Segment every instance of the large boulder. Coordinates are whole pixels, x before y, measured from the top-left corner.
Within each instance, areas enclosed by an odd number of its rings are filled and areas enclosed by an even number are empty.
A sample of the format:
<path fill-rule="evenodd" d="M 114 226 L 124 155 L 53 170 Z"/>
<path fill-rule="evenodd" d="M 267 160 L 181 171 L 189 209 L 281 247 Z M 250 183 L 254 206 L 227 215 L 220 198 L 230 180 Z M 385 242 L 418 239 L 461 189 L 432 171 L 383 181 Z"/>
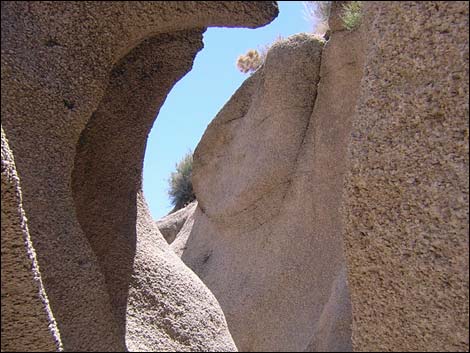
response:
<path fill-rule="evenodd" d="M 369 45 L 358 103 L 358 112 L 354 120 L 350 150 L 350 171 L 346 177 L 345 218 L 346 225 L 345 242 L 353 315 L 353 348 L 359 351 L 469 351 L 469 245 L 468 240 L 469 208 L 469 91 L 469 6 L 468 2 L 365 2 L 364 17 Z"/>
<path fill-rule="evenodd" d="M 342 178 L 346 170 L 346 143 L 355 106 L 356 94 L 362 74 L 362 48 L 358 33 L 343 33 L 333 36 L 326 46 L 312 35 L 300 34 L 275 44 L 269 51 L 264 65 L 243 84 L 209 126 L 194 154 L 193 185 L 199 203 L 195 213 L 191 232 L 186 238 L 185 247 L 179 246 L 182 259 L 202 278 L 218 299 L 223 309 L 236 344 L 243 351 L 351 350 L 351 312 L 345 272 L 340 214 Z"/>
<path fill-rule="evenodd" d="M 46 292 L 66 350 L 102 351 L 131 350 L 236 350 L 226 326 L 224 317 L 216 300 L 205 286 L 171 251 L 149 215 L 141 193 L 142 168 L 146 139 L 155 117 L 169 90 L 191 67 L 195 55 L 202 47 L 202 34 L 207 26 L 239 26 L 254 27 L 266 24 L 277 15 L 277 7 L 271 2 L 1 2 L 2 38 L 2 124 L 10 143 L 22 189 L 23 205 Z"/>

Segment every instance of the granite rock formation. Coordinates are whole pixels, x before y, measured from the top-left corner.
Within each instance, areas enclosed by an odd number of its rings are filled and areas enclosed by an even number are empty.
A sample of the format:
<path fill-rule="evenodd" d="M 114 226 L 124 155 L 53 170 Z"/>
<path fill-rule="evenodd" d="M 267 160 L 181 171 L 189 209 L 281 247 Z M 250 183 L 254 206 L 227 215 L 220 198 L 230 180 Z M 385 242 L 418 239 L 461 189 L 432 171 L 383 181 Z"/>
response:
<path fill-rule="evenodd" d="M 220 307 L 208 289 L 171 251 L 149 215 L 141 193 L 141 176 L 146 138 L 158 110 L 172 86 L 190 69 L 195 55 L 202 47 L 202 34 L 207 26 L 237 26 L 254 27 L 266 24 L 277 15 L 277 7 L 271 2 L 1 2 L 2 40 L 2 125 L 9 140 L 22 190 L 23 206 L 45 289 L 65 350 L 105 351 L 140 350 L 236 350 Z"/>
<path fill-rule="evenodd" d="M 193 226 L 184 246 L 177 247 L 182 258 L 203 280 L 218 299 L 225 313 L 230 330 L 238 347 L 245 351 L 303 351 L 307 349 L 351 350 L 350 307 L 342 245 L 340 215 L 342 177 L 346 170 L 346 142 L 354 110 L 357 90 L 362 74 L 362 56 L 360 34 L 343 32 L 333 36 L 323 50 L 323 43 L 310 35 L 297 35 L 275 44 L 268 53 L 265 64 L 241 86 L 209 126 L 194 154 L 193 185 L 199 203 L 194 215 Z"/>
<path fill-rule="evenodd" d="M 1 340 L 1 351 L 52 351 L 61 350 L 62 346 L 59 333 L 44 290 L 34 248 L 33 248 L 24 211 L 22 207 L 22 201 L 21 190 L 13 156 L 2 127 L 1 132 L 1 236 Z"/>
<path fill-rule="evenodd" d="M 195 209 L 197 206 L 197 201 L 193 201 L 192 203 L 181 209 L 175 212 L 171 213 L 157 221 L 156 224 L 165 239 L 169 244 L 173 243 L 173 242 L 185 224 L 189 217 L 193 214 Z"/>
<path fill-rule="evenodd" d="M 469 300 L 468 207 L 469 166 L 468 153 L 468 2 L 368 2 L 363 4 L 361 26 L 351 32 L 344 28 L 341 16 L 343 2 L 334 2 L 330 19 L 331 37 L 324 47 L 305 36 L 297 36 L 272 48 L 263 67 L 247 79 L 209 126 L 195 152 L 193 185 L 199 204 L 173 248 L 210 288 L 220 302 L 235 341 L 241 350 L 253 351 L 296 350 L 319 351 L 342 350 L 374 351 L 379 350 L 468 350 L 468 304 Z"/>
<path fill-rule="evenodd" d="M 198 202 L 179 215 L 159 223 L 152 221 L 142 193 L 141 182 L 146 137 L 168 92 L 191 67 L 195 55 L 202 47 L 202 34 L 207 26 L 261 26 L 278 14 L 273 2 L 9 2 L 1 2 L 2 54 L 2 350 L 139 351 L 234 351 L 323 351 L 409 351 L 413 350 L 468 351 L 469 279 L 469 121 L 468 82 L 469 2 L 363 2 L 361 27 L 347 32 L 340 16 L 343 2 L 334 2 L 330 19 L 331 37 L 326 44 L 305 33 L 274 44 L 263 66 L 245 81 L 208 128 L 194 154 L 193 183 Z"/>
<path fill-rule="evenodd" d="M 186 249 L 186 245 L 188 238 L 191 234 L 193 228 L 197 206 L 197 200 L 196 202 L 188 206 L 187 217 L 183 225 L 180 230 L 176 236 L 174 241 L 170 244 L 170 248 L 180 257 Z"/>
<path fill-rule="evenodd" d="M 469 91 L 469 2 L 366 2 L 364 15 L 368 46 L 364 74 L 359 94 L 357 115 L 354 119 L 349 159 L 350 166 L 346 181 L 344 213 L 346 226 L 345 241 L 353 318 L 353 348 L 362 351 L 469 351 L 469 245 L 468 240 L 469 208 Z"/>

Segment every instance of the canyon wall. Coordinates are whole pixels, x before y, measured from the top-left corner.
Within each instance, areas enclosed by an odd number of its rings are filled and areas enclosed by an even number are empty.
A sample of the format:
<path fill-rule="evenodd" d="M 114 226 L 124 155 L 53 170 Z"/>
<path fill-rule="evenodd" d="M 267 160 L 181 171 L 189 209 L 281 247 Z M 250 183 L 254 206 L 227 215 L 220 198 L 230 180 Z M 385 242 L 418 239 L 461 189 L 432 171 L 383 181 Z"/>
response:
<path fill-rule="evenodd" d="M 468 241 L 469 143 L 468 67 L 469 51 L 469 2 L 366 2 L 364 17 L 369 46 L 350 143 L 350 165 L 345 185 L 345 242 L 353 317 L 353 348 L 362 351 L 468 351 L 469 320 L 469 245 Z"/>
<path fill-rule="evenodd" d="M 345 30 L 341 16 L 343 2 L 334 2 L 330 19 L 331 35 L 326 43 L 310 34 L 299 34 L 273 45 L 262 67 L 247 79 L 209 126 L 194 154 L 193 183 L 198 203 L 158 224 L 151 219 L 141 188 L 142 168 L 147 135 L 169 90 L 191 67 L 195 56 L 202 47 L 202 34 L 207 26 L 254 27 L 269 23 L 278 12 L 273 2 L 140 2 L 2 2 L 2 350 L 167 351 L 269 351 L 468 350 L 469 255 L 468 244 L 469 141 L 468 78 L 468 2 L 363 2 L 361 26 L 352 31 Z"/>
<path fill-rule="evenodd" d="M 266 24 L 277 15 L 277 6 L 271 2 L 1 2 L 2 38 L 2 123 L 15 161 L 22 192 L 22 205 L 27 218 L 31 242 L 36 252 L 42 280 L 65 350 L 106 351 L 141 350 L 221 350 L 236 350 L 217 301 L 206 287 L 171 251 L 149 215 L 141 193 L 141 177 L 146 139 L 155 117 L 169 90 L 191 67 L 195 55 L 202 47 L 202 34 L 207 26 L 237 26 L 254 27 Z M 4 342 L 5 323 L 2 297 L 2 348 L 21 349 L 20 341 Z M 17 237 L 6 228 L 6 239 Z"/>
<path fill-rule="evenodd" d="M 272 46 L 262 68 L 246 80 L 208 127 L 194 154 L 193 184 L 199 204 L 193 216 L 189 218 L 171 246 L 208 286 L 219 300 L 236 343 L 240 349 L 249 351 L 414 350 L 468 350 L 468 2 L 366 2 L 362 8 L 362 24 L 352 31 L 345 30 L 342 17 L 344 2 L 334 2 L 330 20 L 331 38 L 324 46 L 303 34 Z"/>
<path fill-rule="evenodd" d="M 209 126 L 194 154 L 193 183 L 198 202 L 191 231 L 184 236 L 184 247 L 179 236 L 172 246 L 190 268 L 196 272 L 220 301 L 236 344 L 241 350 L 256 351 L 351 350 L 351 311 L 345 273 L 346 265 L 343 255 L 340 209 L 343 176 L 346 170 L 347 142 L 363 67 L 362 31 L 350 32 L 333 28 L 334 33 L 326 45 L 312 35 L 302 34 L 273 45 L 262 68 L 246 80 Z"/>

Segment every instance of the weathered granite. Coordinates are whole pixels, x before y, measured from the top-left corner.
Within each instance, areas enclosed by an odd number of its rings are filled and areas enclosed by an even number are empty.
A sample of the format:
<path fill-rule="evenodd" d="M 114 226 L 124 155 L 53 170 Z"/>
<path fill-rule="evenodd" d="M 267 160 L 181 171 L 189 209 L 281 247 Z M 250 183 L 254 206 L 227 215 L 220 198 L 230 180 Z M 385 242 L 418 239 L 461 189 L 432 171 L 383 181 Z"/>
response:
<path fill-rule="evenodd" d="M 2 127 L 1 134 L 1 251 L 1 351 L 55 351 L 63 349 L 56 323 L 50 309 L 47 297 L 42 283 L 41 276 L 34 249 L 32 245 L 26 218 L 22 205 L 22 200 L 20 184 L 15 166 L 15 162 Z"/>
<path fill-rule="evenodd" d="M 346 221 L 345 246 L 353 316 L 353 349 L 359 351 L 468 351 L 469 347 L 469 210 L 469 109 L 468 99 L 469 55 L 469 2 L 363 2 L 368 47 L 363 79 L 359 94 L 358 112 L 354 119 L 350 152 L 350 171 L 346 179 L 345 217 Z"/>
<path fill-rule="evenodd" d="M 2 124 L 10 142 L 23 192 L 23 207 L 29 221 L 28 226 L 41 270 L 43 282 L 66 350 L 121 351 L 127 349 L 176 350 L 234 350 L 235 346 L 225 325 L 225 319 L 215 299 L 204 285 L 173 254 L 147 214 L 145 203 L 139 198 L 145 142 L 155 115 L 170 89 L 191 67 L 194 56 L 202 47 L 202 33 L 207 26 L 239 26 L 254 27 L 266 24 L 277 15 L 277 7 L 271 2 L 1 2 L 2 46 Z M 145 305 L 151 300 L 156 306 L 146 314 Z M 156 245 L 147 249 L 140 245 L 148 242 Z M 200 306 L 199 312 L 193 311 L 195 304 Z"/>

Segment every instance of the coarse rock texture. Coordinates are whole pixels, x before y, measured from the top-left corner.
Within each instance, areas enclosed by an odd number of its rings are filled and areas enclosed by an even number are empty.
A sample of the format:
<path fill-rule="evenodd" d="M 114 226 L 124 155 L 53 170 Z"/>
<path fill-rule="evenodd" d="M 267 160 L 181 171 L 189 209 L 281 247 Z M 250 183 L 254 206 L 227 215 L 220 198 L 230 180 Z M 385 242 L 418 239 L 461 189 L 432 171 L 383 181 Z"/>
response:
<path fill-rule="evenodd" d="M 180 231 L 189 217 L 193 214 L 195 209 L 197 206 L 197 201 L 193 201 L 193 202 L 181 209 L 175 212 L 171 213 L 157 221 L 156 224 L 166 241 L 170 244 L 173 242 Z"/>
<path fill-rule="evenodd" d="M 333 284 L 330 297 L 324 308 L 316 326 L 313 338 L 305 351 L 308 352 L 343 352 L 346 350 L 351 350 L 351 315 L 350 317 L 351 309 L 350 298 L 347 285 L 346 268 L 342 268 Z"/>
<path fill-rule="evenodd" d="M 345 202 L 346 226 L 345 247 L 353 316 L 353 349 L 359 351 L 469 351 L 469 245 L 468 241 L 469 143 L 468 67 L 469 53 L 469 2 L 364 2 L 369 47 L 367 51 L 365 71 L 359 94 L 358 113 L 354 120 L 350 154 L 350 172 L 347 177 Z"/>
<path fill-rule="evenodd" d="M 330 10 L 330 14 L 328 20 L 328 26 L 331 32 L 345 31 L 346 29 L 344 26 L 344 22 L 342 18 L 344 15 L 344 7 L 350 2 L 348 1 L 332 1 L 331 4 Z"/>
<path fill-rule="evenodd" d="M 176 246 L 182 258 L 205 282 L 220 302 L 236 344 L 242 351 L 302 351 L 315 349 L 336 350 L 351 350 L 350 309 L 343 254 L 340 215 L 342 179 L 345 172 L 346 142 L 349 133 L 362 71 L 362 52 L 358 33 L 335 33 L 322 52 L 323 44 L 310 35 L 297 35 L 274 45 L 268 53 L 265 64 L 243 84 L 209 126 L 194 154 L 193 185 L 199 204 L 194 215 L 193 226 L 185 244 Z"/>
<path fill-rule="evenodd" d="M 26 219 L 21 201 L 21 191 L 13 157 L 2 127 L 1 134 L 1 273 L 1 351 L 56 351 L 62 349 L 59 333 L 43 287 L 34 249 L 32 246 Z"/>
<path fill-rule="evenodd" d="M 73 351 L 172 350 L 236 350 L 218 303 L 207 288 L 171 251 L 150 217 L 141 195 L 141 178 L 146 138 L 154 119 L 169 90 L 191 67 L 194 56 L 202 47 L 202 34 L 207 26 L 239 26 L 254 27 L 266 24 L 277 15 L 277 6 L 271 2 L 1 2 L 2 50 L 2 122 L 14 156 L 23 194 L 23 205 L 45 288 L 59 328 L 64 349 Z"/>
<path fill-rule="evenodd" d="M 133 351 L 169 350 L 174 351 L 195 350 L 231 350 L 236 349 L 227 330 L 223 314 L 216 309 L 217 302 L 193 273 L 184 269 L 171 251 L 152 220 L 140 195 L 141 181 L 141 168 L 145 149 L 146 137 L 153 121 L 155 107 L 161 106 L 166 94 L 174 84 L 176 75 L 182 75 L 191 64 L 194 56 L 201 45 L 201 33 L 183 32 L 161 35 L 145 41 L 116 65 L 111 74 L 112 79 L 105 95 L 79 138 L 72 181 L 78 219 L 100 261 L 116 318 L 120 324 L 120 335 L 126 335 L 127 348 Z M 128 145 L 123 145 L 120 135 L 125 131 Z M 134 215 L 130 219 L 120 215 Z M 198 330 L 204 334 L 197 335 Z"/>
<path fill-rule="evenodd" d="M 187 217 L 185 222 L 176 236 L 174 241 L 170 245 L 170 247 L 180 258 L 186 249 L 187 240 L 191 233 L 194 224 L 195 214 L 197 207 L 197 201 L 190 205 L 187 213 Z"/>
<path fill-rule="evenodd" d="M 237 349 L 227 328 L 227 323 L 218 303 L 213 295 L 193 272 L 188 270 L 178 257 L 172 252 L 154 224 L 141 192 L 138 192 L 137 199 L 136 250 L 133 274 L 129 284 L 128 303 L 126 314 L 126 340 L 128 351 L 155 351 L 156 347 L 160 351 L 236 351 Z"/>
<path fill-rule="evenodd" d="M 343 253 L 343 240 L 344 228 L 341 208 L 343 201 L 343 180 L 348 167 L 347 152 L 347 144 L 351 132 L 352 122 L 355 112 L 359 86 L 363 75 L 366 36 L 361 27 L 352 32 L 332 25 L 330 38 L 322 52 L 320 85 L 312 116 L 314 129 L 310 143 L 310 158 L 303 163 L 310 165 L 307 169 L 313 169 L 313 177 L 312 181 L 315 195 L 312 200 L 316 204 L 312 215 L 314 228 L 323 239 L 326 247 L 337 246 L 335 256 L 342 265 L 332 286 L 330 297 L 324 308 L 315 328 L 315 332 L 307 350 L 312 351 L 352 351 L 351 336 L 351 307 L 346 274 L 346 265 Z M 334 1 L 331 11 L 332 20 L 339 17 L 343 7 L 336 6 Z M 314 251 L 313 257 L 324 250 L 320 247 Z M 327 264 L 333 259 L 324 258 Z"/>

